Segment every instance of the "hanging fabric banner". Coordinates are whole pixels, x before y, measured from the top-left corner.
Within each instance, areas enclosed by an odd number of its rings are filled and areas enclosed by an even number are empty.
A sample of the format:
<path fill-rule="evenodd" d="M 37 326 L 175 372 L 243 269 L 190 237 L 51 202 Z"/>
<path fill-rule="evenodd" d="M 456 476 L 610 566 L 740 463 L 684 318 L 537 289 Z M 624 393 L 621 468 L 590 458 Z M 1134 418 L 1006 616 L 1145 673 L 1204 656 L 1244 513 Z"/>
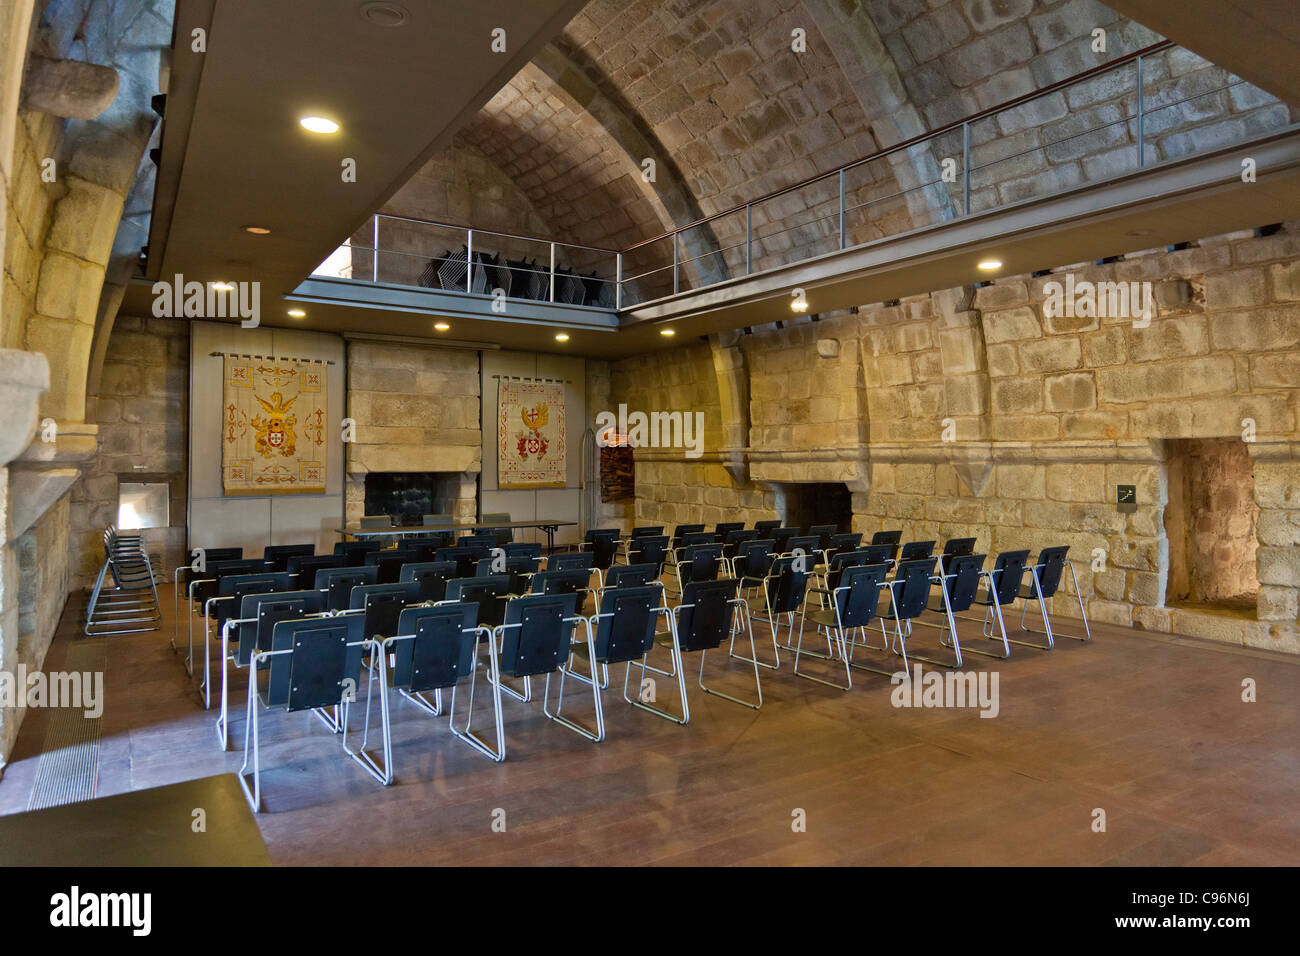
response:
<path fill-rule="evenodd" d="M 502 489 L 561 488 L 566 487 L 566 427 L 563 383 L 530 382 L 501 379 L 498 389 L 498 487 Z"/>
<path fill-rule="evenodd" d="M 248 357 L 226 356 L 225 361 L 223 423 L 223 486 L 226 496 L 286 494 L 323 494 L 325 490 L 326 420 L 326 366 L 314 361 L 254 356 Z"/>

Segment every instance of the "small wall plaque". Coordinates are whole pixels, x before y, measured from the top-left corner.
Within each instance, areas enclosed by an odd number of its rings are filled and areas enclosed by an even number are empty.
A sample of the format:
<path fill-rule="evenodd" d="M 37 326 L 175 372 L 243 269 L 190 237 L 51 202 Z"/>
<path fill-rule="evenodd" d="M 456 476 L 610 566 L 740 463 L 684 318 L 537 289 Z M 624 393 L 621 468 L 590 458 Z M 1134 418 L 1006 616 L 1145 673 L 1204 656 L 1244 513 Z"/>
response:
<path fill-rule="evenodd" d="M 1137 510 L 1136 493 L 1136 485 L 1122 485 L 1117 485 L 1117 506 L 1119 511 L 1123 513 L 1133 513 Z"/>

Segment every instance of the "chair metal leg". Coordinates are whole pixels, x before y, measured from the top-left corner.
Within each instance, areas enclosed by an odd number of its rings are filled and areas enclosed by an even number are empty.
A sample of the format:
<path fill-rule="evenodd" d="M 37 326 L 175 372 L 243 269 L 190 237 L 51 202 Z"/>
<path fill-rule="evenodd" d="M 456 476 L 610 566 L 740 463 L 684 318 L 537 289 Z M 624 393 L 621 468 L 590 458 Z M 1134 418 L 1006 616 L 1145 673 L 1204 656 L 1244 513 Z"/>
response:
<path fill-rule="evenodd" d="M 755 710 L 761 709 L 762 703 L 761 681 L 755 647 L 751 620 L 747 603 L 739 598 L 734 601 L 734 605 L 739 609 L 744 619 L 744 627 L 748 634 L 751 650 L 751 656 L 748 662 L 752 664 L 756 687 L 757 703 L 752 703 L 711 689 L 704 684 L 703 677 L 705 658 L 705 652 L 701 650 L 700 670 L 698 680 L 699 685 L 704 692 L 733 702 Z M 734 646 L 734 631 L 731 642 Z"/>
<path fill-rule="evenodd" d="M 960 668 L 964 664 L 954 616 L 951 607 L 946 587 L 941 581 L 940 588 L 944 604 L 944 610 L 947 620 L 948 632 L 951 637 L 955 660 L 947 661 L 913 653 L 912 658 L 914 660 L 935 664 L 939 666 Z M 921 626 L 940 628 L 940 626 L 917 620 L 916 623 Z"/>
<path fill-rule="evenodd" d="M 796 676 L 828 686 L 847 691 L 852 689 L 852 676 L 850 658 L 845 638 L 844 629 L 838 622 L 835 631 L 835 639 L 840 648 L 840 654 L 845 666 L 846 683 L 842 685 L 830 680 L 819 677 L 806 673 L 801 673 L 798 668 L 801 654 L 809 653 L 816 657 L 826 659 L 821 655 L 814 652 L 806 652 L 802 650 L 803 630 L 801 626 L 797 647 L 795 649 L 795 655 L 793 672 Z M 822 625 L 818 625 L 818 631 L 826 630 L 829 639 L 830 629 Z"/>
<path fill-rule="evenodd" d="M 355 751 L 348 746 L 348 723 L 345 716 L 342 731 L 342 746 L 346 754 L 383 785 L 387 786 L 393 782 L 393 766 L 386 666 L 386 652 L 378 642 L 366 642 L 372 645 L 370 660 L 367 667 L 367 697 L 361 742 Z M 382 762 L 374 758 L 368 751 L 372 703 L 376 695 L 375 688 L 376 680 L 379 684 L 380 722 Z"/>
<path fill-rule="evenodd" d="M 250 677 L 245 732 L 244 761 L 238 773 L 239 782 L 254 813 L 259 813 L 261 808 L 260 771 L 260 756 L 257 711 L 258 694 L 256 680 L 257 669 L 255 658 L 250 667 Z M 253 785 L 251 790 L 247 782 L 251 741 L 252 771 Z"/>
<path fill-rule="evenodd" d="M 1046 644 L 1031 641 L 1009 640 L 1012 644 L 1046 650 L 1054 650 L 1054 642 L 1052 630 L 1040 584 L 1037 566 L 1031 569 L 1031 579 L 1045 630 L 1041 632 L 1030 631 L 1030 633 L 1042 633 L 1046 638 Z M 1027 608 L 1027 604 L 1022 606 L 1022 629 Z"/>
<path fill-rule="evenodd" d="M 471 730 L 472 722 L 474 691 L 479 664 L 477 642 L 474 657 L 474 666 L 471 673 L 468 705 L 464 729 L 458 729 L 455 724 L 455 710 L 458 685 L 453 685 L 448 715 L 449 728 L 454 735 L 497 763 L 505 760 L 506 752 L 501 697 L 501 689 L 505 686 L 499 672 L 499 662 L 495 639 L 490 629 L 481 628 L 488 636 L 489 659 L 487 663 L 487 681 L 492 695 L 496 734 L 496 747 Z"/>
<path fill-rule="evenodd" d="M 599 742 L 604 739 L 605 733 L 601 703 L 599 681 L 595 679 L 594 669 L 596 658 L 594 646 L 594 636 L 589 619 L 582 618 L 587 631 L 588 654 L 593 667 L 592 678 L 589 682 L 593 691 L 597 728 L 595 732 L 562 715 L 564 681 L 568 667 L 567 662 L 559 667 L 560 678 L 555 714 L 551 713 L 549 707 L 549 694 L 552 675 L 548 673 L 544 692 L 543 709 L 546 716 L 594 742 Z"/>
<path fill-rule="evenodd" d="M 635 700 L 629 694 L 630 675 L 632 662 L 628 662 L 626 667 L 623 694 L 625 700 L 636 707 L 680 725 L 689 723 L 690 715 L 684 675 L 684 664 L 677 631 L 673 615 L 669 614 L 668 618 L 670 627 L 672 668 L 677 678 L 683 714 L 678 715 L 640 700 L 640 693 Z M 640 664 L 642 677 L 639 687 L 644 687 L 646 670 L 654 670 L 646 665 L 648 653 L 642 657 Z"/>

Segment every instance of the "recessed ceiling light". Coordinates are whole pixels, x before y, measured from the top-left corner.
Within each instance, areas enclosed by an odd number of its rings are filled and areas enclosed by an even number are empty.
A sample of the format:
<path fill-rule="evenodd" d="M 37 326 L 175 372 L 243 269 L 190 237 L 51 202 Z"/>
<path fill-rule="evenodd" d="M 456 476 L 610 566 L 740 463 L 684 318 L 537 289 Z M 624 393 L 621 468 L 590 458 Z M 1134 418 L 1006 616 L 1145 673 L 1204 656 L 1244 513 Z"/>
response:
<path fill-rule="evenodd" d="M 310 132 L 322 134 L 332 134 L 338 132 L 340 128 L 338 123 L 325 117 L 317 116 L 303 116 L 299 121 L 301 126 Z"/>
<path fill-rule="evenodd" d="M 307 314 L 304 310 L 298 309 L 290 309 L 287 313 L 289 317 L 298 318 L 304 318 Z"/>
<path fill-rule="evenodd" d="M 212 282 L 211 285 L 212 289 L 223 292 L 235 290 L 235 285 L 225 281 Z"/>
<path fill-rule="evenodd" d="M 555 336 L 555 340 L 559 342 L 565 342 L 569 341 L 570 337 L 567 333 L 557 333 Z"/>
<path fill-rule="evenodd" d="M 434 324 L 434 329 L 438 331 L 447 331 L 450 329 L 450 325 L 445 322 L 438 322 Z"/>
<path fill-rule="evenodd" d="M 1002 268 L 1003 264 L 1001 260 L 993 259 L 987 259 L 979 262 L 978 264 L 978 268 L 985 271 L 992 271 Z"/>
<path fill-rule="evenodd" d="M 395 3 L 376 1 L 363 4 L 360 11 L 363 18 L 376 25 L 387 27 L 398 27 L 403 25 L 409 17 L 409 12 L 403 7 Z"/>
<path fill-rule="evenodd" d="M 670 328 L 666 328 L 660 330 L 659 334 L 666 337 L 671 337 L 675 335 L 675 330 Z"/>
<path fill-rule="evenodd" d="M 242 226 L 243 230 L 251 234 L 260 236 L 270 234 L 271 230 L 268 227 L 253 225 Z"/>

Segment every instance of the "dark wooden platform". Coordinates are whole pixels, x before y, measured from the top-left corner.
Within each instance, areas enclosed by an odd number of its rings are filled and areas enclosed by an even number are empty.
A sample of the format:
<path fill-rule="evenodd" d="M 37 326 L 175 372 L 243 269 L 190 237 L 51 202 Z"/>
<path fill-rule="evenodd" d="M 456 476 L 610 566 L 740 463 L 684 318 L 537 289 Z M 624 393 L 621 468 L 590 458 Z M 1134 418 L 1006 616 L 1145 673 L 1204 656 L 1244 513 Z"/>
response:
<path fill-rule="evenodd" d="M 0 866 L 269 866 L 270 856 L 235 775 L 228 773 L 76 803 L 0 817 Z M 195 809 L 204 811 L 206 832 L 194 832 Z"/>

